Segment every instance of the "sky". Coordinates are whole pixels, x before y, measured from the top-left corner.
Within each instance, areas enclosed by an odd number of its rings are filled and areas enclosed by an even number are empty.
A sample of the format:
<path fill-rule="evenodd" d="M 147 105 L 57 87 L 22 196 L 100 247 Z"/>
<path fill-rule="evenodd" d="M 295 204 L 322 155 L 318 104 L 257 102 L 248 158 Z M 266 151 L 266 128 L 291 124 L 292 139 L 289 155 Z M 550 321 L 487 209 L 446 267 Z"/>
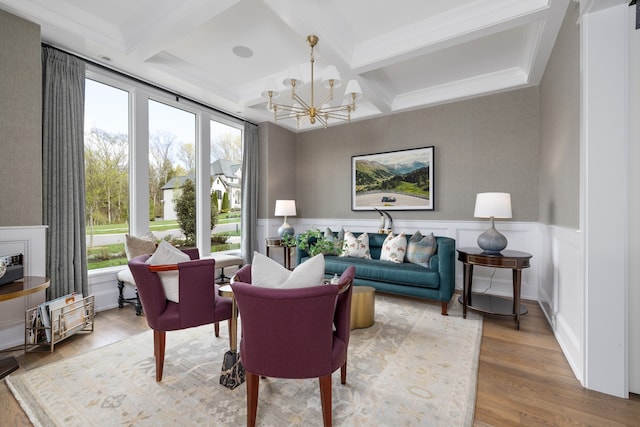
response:
<path fill-rule="evenodd" d="M 86 83 L 85 122 L 85 132 L 94 126 L 113 133 L 128 133 L 128 92 L 88 79 Z M 156 101 L 150 100 L 149 105 L 149 133 L 153 134 L 158 130 L 166 130 L 177 136 L 181 142 L 194 144 L 195 140 L 195 114 L 178 109 Z"/>
<path fill-rule="evenodd" d="M 128 133 L 128 92 L 92 80 L 87 78 L 86 83 L 85 123 L 85 131 L 95 127 L 114 133 Z M 175 135 L 180 142 L 194 144 L 196 135 L 195 126 L 195 114 L 152 100 L 149 104 L 149 115 L 150 135 L 159 130 L 166 130 Z M 231 131 L 237 133 L 236 129 L 212 120 L 211 125 L 211 134 L 225 133 Z"/>

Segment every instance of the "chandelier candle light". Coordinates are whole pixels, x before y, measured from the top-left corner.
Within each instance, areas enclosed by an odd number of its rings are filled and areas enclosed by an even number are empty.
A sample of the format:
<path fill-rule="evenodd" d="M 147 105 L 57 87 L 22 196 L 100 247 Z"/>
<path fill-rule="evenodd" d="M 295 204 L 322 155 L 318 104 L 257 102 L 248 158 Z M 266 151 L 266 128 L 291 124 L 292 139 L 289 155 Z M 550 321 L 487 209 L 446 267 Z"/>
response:
<path fill-rule="evenodd" d="M 296 209 L 295 200 L 276 200 L 274 216 L 284 216 L 284 221 L 282 225 L 278 228 L 278 235 L 282 238 L 286 234 L 292 236 L 294 235 L 294 227 L 293 227 L 287 223 L 287 216 L 296 216 Z"/>
<path fill-rule="evenodd" d="M 494 224 L 494 218 L 511 218 L 512 214 L 510 193 L 489 192 L 485 193 L 478 193 L 475 206 L 474 217 L 481 218 L 490 218 L 490 228 L 479 236 L 477 240 L 478 245 L 485 253 L 498 255 L 507 245 L 507 238 L 496 230 Z"/>
<path fill-rule="evenodd" d="M 275 81 L 271 80 L 267 81 L 265 88 L 262 93 L 263 97 L 268 98 L 267 109 L 274 113 L 275 120 L 286 118 L 296 118 L 298 129 L 301 123 L 307 121 L 312 125 L 318 121 L 326 128 L 330 119 L 346 121 L 350 122 L 351 114 L 356 108 L 356 99 L 360 98 L 362 93 L 358 80 L 350 80 L 347 84 L 345 92 L 346 104 L 332 107 L 329 103 L 333 100 L 333 90 L 341 85 L 340 76 L 335 66 L 328 66 L 325 70 L 322 82 L 324 87 L 330 91 L 319 103 L 315 103 L 314 64 L 314 48 L 317 44 L 319 39 L 314 35 L 307 36 L 307 42 L 311 48 L 310 60 L 311 66 L 311 78 L 310 101 L 306 102 L 296 92 L 296 88 L 300 88 L 304 84 L 294 66 L 292 75 L 283 80 L 284 85 L 291 88 L 292 105 L 274 103 L 273 100 L 279 96 Z"/>

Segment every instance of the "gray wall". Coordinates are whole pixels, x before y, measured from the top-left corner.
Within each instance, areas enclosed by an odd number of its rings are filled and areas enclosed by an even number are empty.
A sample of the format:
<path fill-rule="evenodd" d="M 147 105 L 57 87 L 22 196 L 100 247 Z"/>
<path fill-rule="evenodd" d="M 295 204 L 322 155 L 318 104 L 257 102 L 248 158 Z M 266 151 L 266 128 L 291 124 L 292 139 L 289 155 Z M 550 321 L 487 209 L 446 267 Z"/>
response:
<path fill-rule="evenodd" d="M 258 218 L 267 218 L 274 217 L 275 201 L 279 199 L 296 199 L 297 182 L 296 177 L 296 145 L 295 134 L 283 128 L 267 122 L 258 125 L 259 143 L 259 175 Z"/>
<path fill-rule="evenodd" d="M 0 226 L 42 225 L 42 188 L 41 111 L 41 60 L 40 29 L 37 25 L 0 10 L 0 112 L 0 183 Z"/>
<path fill-rule="evenodd" d="M 539 219 L 541 223 L 579 229 L 580 137 L 580 30 L 578 25 L 579 13 L 579 5 L 571 2 L 548 63 L 540 86 L 541 118 Z"/>
<path fill-rule="evenodd" d="M 435 211 L 394 211 L 393 219 L 452 220 L 472 220 L 476 193 L 487 191 L 503 191 L 512 193 L 513 221 L 538 221 L 538 178 L 540 146 L 539 119 L 540 108 L 538 87 L 532 87 L 374 119 L 345 124 L 298 134 L 295 141 L 296 146 L 297 188 L 296 199 L 300 217 L 321 218 L 378 218 L 375 212 L 351 211 L 351 156 L 356 155 L 428 146 L 435 146 Z"/>

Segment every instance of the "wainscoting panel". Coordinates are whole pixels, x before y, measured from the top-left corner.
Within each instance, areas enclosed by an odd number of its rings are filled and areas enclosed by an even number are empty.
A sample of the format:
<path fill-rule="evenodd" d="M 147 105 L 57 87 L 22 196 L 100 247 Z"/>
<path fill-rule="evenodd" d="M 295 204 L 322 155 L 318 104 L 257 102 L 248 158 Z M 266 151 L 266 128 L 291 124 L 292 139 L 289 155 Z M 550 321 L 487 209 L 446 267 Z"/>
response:
<path fill-rule="evenodd" d="M 89 286 L 90 294 L 94 295 L 95 301 L 95 307 L 97 312 L 118 307 L 117 273 L 122 269 L 127 267 L 121 266 L 116 267 L 111 267 L 97 270 L 89 271 Z M 135 292 L 129 287 L 125 287 L 124 291 L 125 298 L 135 297 Z"/>
<path fill-rule="evenodd" d="M 583 235 L 580 231 L 557 227 L 540 225 L 541 258 L 542 262 L 540 274 L 543 279 L 539 288 L 539 298 L 540 304 L 549 321 L 558 342 L 577 379 L 584 385 L 584 356 L 585 352 L 584 341 L 585 294 L 584 289 L 584 250 Z"/>

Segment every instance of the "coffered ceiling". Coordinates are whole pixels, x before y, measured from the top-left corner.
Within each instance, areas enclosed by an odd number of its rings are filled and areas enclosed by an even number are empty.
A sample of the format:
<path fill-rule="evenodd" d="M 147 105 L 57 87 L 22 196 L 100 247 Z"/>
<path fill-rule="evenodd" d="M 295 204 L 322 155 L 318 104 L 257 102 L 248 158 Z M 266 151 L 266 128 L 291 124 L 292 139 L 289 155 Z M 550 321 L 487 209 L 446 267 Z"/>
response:
<path fill-rule="evenodd" d="M 310 77 L 309 49 L 305 36 L 315 33 L 320 39 L 315 51 L 316 97 L 323 97 L 325 89 L 318 82 L 326 65 L 337 66 L 344 83 L 336 92 L 333 103 L 341 103 L 346 82 L 353 77 L 359 81 L 364 93 L 351 120 L 358 120 L 538 84 L 542 76 L 568 4 L 569 0 L 218 0 L 0 0 L 0 8 L 41 25 L 43 41 L 256 123 L 274 119 L 266 108 L 266 100 L 260 96 L 267 78 L 274 78 L 279 84 L 293 66 L 298 68 L 308 89 Z M 295 120 L 279 120 L 280 125 L 296 130 Z M 284 93 L 278 100 L 287 103 Z"/>

